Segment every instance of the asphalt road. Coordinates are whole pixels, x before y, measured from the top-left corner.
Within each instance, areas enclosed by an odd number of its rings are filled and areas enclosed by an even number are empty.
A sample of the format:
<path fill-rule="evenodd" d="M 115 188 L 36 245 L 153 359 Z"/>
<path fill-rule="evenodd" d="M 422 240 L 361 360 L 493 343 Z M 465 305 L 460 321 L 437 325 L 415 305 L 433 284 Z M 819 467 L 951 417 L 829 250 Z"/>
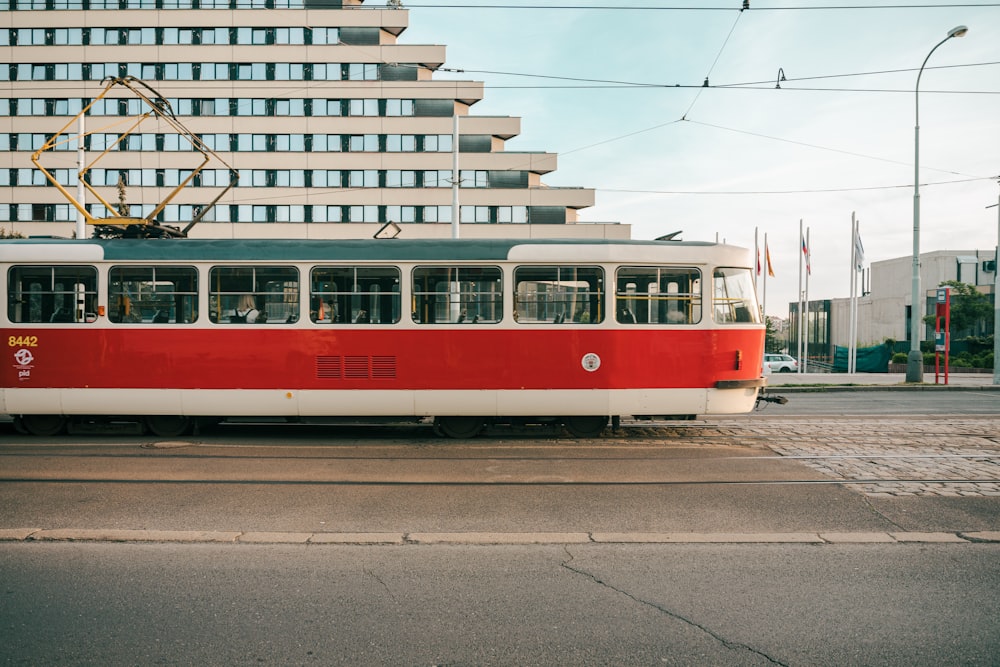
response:
<path fill-rule="evenodd" d="M 477 665 L 892 665 L 995 664 L 1000 651 L 1000 544 L 927 545 L 743 545 L 395 546 L 385 547 L 0 543 L 3 603 L 0 607 L 0 663 L 44 665 L 224 664 Z"/>
<path fill-rule="evenodd" d="M 569 664 L 864 665 L 998 664 L 1000 632 L 1000 411 L 987 411 L 998 392 L 881 392 L 793 394 L 790 403 L 732 419 L 632 425 L 598 439 L 577 441 L 548 432 L 500 432 L 468 442 L 435 438 L 427 427 L 323 427 L 231 426 L 212 434 L 167 441 L 150 436 L 75 436 L 47 439 L 0 433 L 0 664 L 260 664 L 565 665 Z"/>
<path fill-rule="evenodd" d="M 754 414 L 761 416 L 778 416 L 805 415 L 819 416 L 836 415 L 867 416 L 915 415 L 937 415 L 942 416 L 971 415 L 1000 416 L 1000 391 L 951 388 L 947 390 L 920 389 L 838 388 L 831 390 L 817 391 L 804 388 L 775 386 L 768 389 L 769 394 L 787 397 L 788 401 L 785 405 L 766 404 Z"/>

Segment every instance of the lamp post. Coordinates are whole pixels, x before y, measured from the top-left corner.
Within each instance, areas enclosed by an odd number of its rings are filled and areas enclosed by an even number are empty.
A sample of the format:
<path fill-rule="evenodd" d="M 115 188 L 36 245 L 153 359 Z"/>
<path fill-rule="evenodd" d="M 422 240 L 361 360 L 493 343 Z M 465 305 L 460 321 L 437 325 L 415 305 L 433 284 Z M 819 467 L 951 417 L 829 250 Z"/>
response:
<path fill-rule="evenodd" d="M 911 305 L 911 327 L 910 336 L 911 344 L 907 359 L 906 382 L 923 382 L 923 359 L 920 350 L 920 335 L 922 324 L 921 313 L 922 297 L 920 292 L 919 239 L 920 213 L 919 184 L 919 84 L 924 67 L 935 50 L 951 38 L 964 36 L 969 29 L 961 24 L 948 32 L 947 36 L 932 48 L 923 62 L 919 70 L 915 88 L 914 169 L 913 232 L 912 282 Z"/>
<path fill-rule="evenodd" d="M 994 269 L 994 330 L 993 334 L 994 338 L 994 361 L 993 384 L 1000 385 L 1000 198 L 996 205 L 998 210 L 997 245 L 996 249 Z"/>

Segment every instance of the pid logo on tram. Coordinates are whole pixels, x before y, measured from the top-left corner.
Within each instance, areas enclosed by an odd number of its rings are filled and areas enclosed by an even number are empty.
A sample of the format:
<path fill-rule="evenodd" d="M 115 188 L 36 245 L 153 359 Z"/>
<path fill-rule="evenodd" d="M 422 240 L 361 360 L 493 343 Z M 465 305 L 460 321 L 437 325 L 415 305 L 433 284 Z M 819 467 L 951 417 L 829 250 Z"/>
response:
<path fill-rule="evenodd" d="M 31 363 L 35 358 L 29 349 L 21 348 L 14 353 L 14 358 L 18 372 L 18 376 L 19 380 L 25 380 L 30 378 L 31 372 Z"/>

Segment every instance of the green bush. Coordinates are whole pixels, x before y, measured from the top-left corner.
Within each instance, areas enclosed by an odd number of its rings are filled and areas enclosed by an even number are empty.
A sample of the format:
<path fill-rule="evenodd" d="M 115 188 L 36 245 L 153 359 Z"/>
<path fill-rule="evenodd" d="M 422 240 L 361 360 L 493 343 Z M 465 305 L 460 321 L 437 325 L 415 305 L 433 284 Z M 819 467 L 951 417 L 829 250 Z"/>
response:
<path fill-rule="evenodd" d="M 966 351 L 964 351 L 956 355 L 950 357 L 948 363 L 951 368 L 959 368 L 992 369 L 994 366 L 994 355 L 992 351 L 974 355 Z M 935 353 L 924 353 L 923 358 L 925 366 L 933 366 L 935 363 Z M 896 353 L 892 359 L 892 363 L 906 363 L 906 354 Z M 945 359 L 942 355 L 939 362 L 943 368 Z"/>
<path fill-rule="evenodd" d="M 908 359 L 908 353 L 902 352 L 894 353 L 891 359 L 891 363 L 896 364 L 903 364 L 907 363 Z"/>

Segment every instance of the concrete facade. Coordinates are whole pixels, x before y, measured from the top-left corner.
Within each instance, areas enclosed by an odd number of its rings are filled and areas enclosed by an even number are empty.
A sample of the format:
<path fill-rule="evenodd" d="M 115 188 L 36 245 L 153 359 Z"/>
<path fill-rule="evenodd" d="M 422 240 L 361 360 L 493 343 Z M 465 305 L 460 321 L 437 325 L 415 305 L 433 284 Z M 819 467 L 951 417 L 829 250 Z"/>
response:
<path fill-rule="evenodd" d="M 907 312 L 911 299 L 912 256 L 872 262 L 870 269 L 870 292 L 858 299 L 858 346 L 863 347 L 880 344 L 889 338 L 899 341 L 909 340 Z M 948 250 L 923 253 L 920 257 L 921 289 L 930 300 L 935 297 L 937 287 L 944 281 L 955 280 L 975 285 L 982 293 L 992 295 L 994 291 L 995 272 L 984 270 L 984 263 L 994 260 L 995 249 L 983 250 Z M 846 347 L 849 340 L 850 298 L 830 299 L 831 345 Z M 927 314 L 927 304 L 921 304 L 920 318 Z M 986 328 L 992 330 L 992 320 Z"/>

